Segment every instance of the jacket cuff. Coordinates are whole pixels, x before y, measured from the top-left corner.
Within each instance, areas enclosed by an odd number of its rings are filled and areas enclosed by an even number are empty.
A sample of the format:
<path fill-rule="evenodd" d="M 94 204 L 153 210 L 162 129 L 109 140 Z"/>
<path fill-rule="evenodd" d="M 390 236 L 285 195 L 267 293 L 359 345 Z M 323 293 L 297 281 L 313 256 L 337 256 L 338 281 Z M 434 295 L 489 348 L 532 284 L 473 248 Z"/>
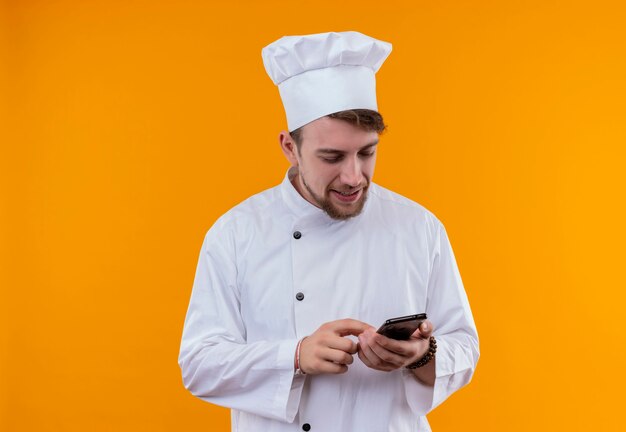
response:
<path fill-rule="evenodd" d="M 282 341 L 278 347 L 277 364 L 277 368 L 280 372 L 279 381 L 276 391 L 274 408 L 278 418 L 281 418 L 288 422 L 293 422 L 298 411 L 302 392 L 306 377 L 305 375 L 295 375 L 294 366 L 294 358 L 298 342 L 298 339 Z"/>
<path fill-rule="evenodd" d="M 405 369 L 402 372 L 404 376 L 405 393 L 409 406 L 416 415 L 425 416 L 445 400 L 454 392 L 469 382 L 473 373 L 473 365 L 464 360 L 468 357 L 462 352 L 462 347 L 457 344 L 448 342 L 445 337 L 437 337 L 437 343 L 438 347 L 435 359 L 435 381 L 432 387 L 423 383 L 415 376 L 411 370 Z"/>

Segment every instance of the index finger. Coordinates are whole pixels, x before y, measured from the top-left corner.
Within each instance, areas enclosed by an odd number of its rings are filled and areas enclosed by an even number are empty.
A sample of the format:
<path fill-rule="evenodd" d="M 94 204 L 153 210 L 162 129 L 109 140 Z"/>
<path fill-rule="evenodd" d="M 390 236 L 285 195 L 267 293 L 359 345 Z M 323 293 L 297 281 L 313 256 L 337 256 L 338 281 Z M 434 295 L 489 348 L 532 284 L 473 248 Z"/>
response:
<path fill-rule="evenodd" d="M 370 325 L 358 320 L 352 319 L 342 319 L 327 323 L 330 330 L 341 336 L 352 335 L 357 336 L 366 330 L 373 327 Z"/>

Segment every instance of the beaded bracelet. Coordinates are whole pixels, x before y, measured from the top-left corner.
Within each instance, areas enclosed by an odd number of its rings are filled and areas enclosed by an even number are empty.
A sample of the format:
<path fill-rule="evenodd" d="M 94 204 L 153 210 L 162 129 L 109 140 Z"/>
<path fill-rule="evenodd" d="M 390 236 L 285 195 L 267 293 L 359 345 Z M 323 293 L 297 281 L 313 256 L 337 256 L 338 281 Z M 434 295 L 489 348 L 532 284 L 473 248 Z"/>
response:
<path fill-rule="evenodd" d="M 419 368 L 425 365 L 431 361 L 435 356 L 437 349 L 437 344 L 434 336 L 431 336 L 429 342 L 429 349 L 425 355 L 421 358 L 415 362 L 406 366 L 407 369 L 414 369 Z"/>

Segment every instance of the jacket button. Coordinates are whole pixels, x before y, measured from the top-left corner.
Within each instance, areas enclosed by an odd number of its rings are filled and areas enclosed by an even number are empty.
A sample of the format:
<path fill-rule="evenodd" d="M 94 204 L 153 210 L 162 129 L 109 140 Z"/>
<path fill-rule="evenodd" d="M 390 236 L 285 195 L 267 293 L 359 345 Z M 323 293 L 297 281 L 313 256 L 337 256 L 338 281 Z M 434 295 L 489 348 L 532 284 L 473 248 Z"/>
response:
<path fill-rule="evenodd" d="M 310 431 L 311 427 L 310 424 L 306 423 L 304 425 L 303 423 L 302 429 L 307 432 Z"/>
<path fill-rule="evenodd" d="M 300 231 L 296 231 L 293 233 L 293 237 L 296 239 L 300 239 L 302 236 L 302 235 Z"/>
<path fill-rule="evenodd" d="M 299 301 L 302 301 L 304 298 L 304 294 L 302 292 L 298 292 L 296 295 L 296 299 Z"/>

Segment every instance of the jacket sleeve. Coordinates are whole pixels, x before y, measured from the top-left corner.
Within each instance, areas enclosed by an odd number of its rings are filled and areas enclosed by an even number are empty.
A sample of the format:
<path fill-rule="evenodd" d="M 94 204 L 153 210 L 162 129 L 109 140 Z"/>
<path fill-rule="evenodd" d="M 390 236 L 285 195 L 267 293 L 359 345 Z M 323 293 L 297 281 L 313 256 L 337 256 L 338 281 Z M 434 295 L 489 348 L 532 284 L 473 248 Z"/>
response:
<path fill-rule="evenodd" d="M 434 327 L 434 334 L 438 346 L 435 361 L 436 377 L 434 386 L 430 387 L 420 382 L 410 370 L 403 370 L 407 401 L 414 412 L 418 415 L 425 415 L 439 405 L 453 393 L 470 382 L 479 358 L 478 336 L 469 304 L 449 240 L 444 227 L 437 220 L 432 253 L 432 261 L 428 284 L 428 294 L 426 311 Z"/>
<path fill-rule="evenodd" d="M 271 340 L 246 344 L 246 328 L 240 312 L 240 293 L 237 286 L 236 252 L 233 232 L 218 221 L 206 235 L 199 258 L 190 301 L 185 321 L 178 361 L 181 368 L 184 386 L 195 396 L 205 401 L 278 420 L 292 422 L 296 414 L 304 381 L 304 376 L 294 376 L 294 355 L 298 340 Z"/>

